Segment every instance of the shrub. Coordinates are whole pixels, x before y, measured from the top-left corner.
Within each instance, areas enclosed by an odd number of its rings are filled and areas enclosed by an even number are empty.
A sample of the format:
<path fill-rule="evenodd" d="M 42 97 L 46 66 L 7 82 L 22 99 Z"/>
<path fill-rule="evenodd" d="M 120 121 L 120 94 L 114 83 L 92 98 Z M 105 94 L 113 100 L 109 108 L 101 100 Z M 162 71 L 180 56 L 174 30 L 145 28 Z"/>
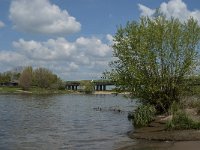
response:
<path fill-rule="evenodd" d="M 80 83 L 82 91 L 86 94 L 92 94 L 94 91 L 94 83 L 90 81 L 84 80 L 86 81 L 81 81 L 81 85 Z"/>
<path fill-rule="evenodd" d="M 28 66 L 30 67 L 26 67 L 22 72 L 19 78 L 19 83 L 20 87 L 24 90 L 29 90 L 32 85 L 33 75 L 33 71 L 32 67 Z"/>
<path fill-rule="evenodd" d="M 173 101 L 168 111 L 169 114 L 172 115 L 176 114 L 176 112 L 180 110 L 180 108 L 181 110 L 183 106 L 181 105 L 183 104 L 178 103 L 174 101 L 174 103 Z"/>
<path fill-rule="evenodd" d="M 57 75 L 54 74 L 49 70 L 45 68 L 38 68 L 34 70 L 34 83 L 37 87 L 44 88 L 51 88 L 51 85 L 55 84 L 58 80 L 58 79 Z"/>
<path fill-rule="evenodd" d="M 119 27 L 114 37 L 113 52 L 114 59 L 110 63 L 111 71 L 106 72 L 108 78 L 112 80 L 119 89 L 129 91 L 136 97 L 140 99 L 143 104 L 149 103 L 154 106 L 159 113 L 164 113 L 168 111 L 173 101 L 179 102 L 182 92 L 187 86 L 185 78 L 191 75 L 197 64 L 197 53 L 199 49 L 200 37 L 200 27 L 197 22 L 191 18 L 184 23 L 174 18 L 168 19 L 164 16 L 158 15 L 154 18 L 149 18 L 147 17 L 141 18 L 139 22 L 128 22 L 125 27 Z"/>
<path fill-rule="evenodd" d="M 195 121 L 187 115 L 185 111 L 181 110 L 180 110 L 176 112 L 175 112 L 172 118 L 172 120 L 169 120 L 166 125 L 166 127 L 168 130 L 177 129 L 175 130 L 191 129 L 200 129 L 200 122 Z"/>
<path fill-rule="evenodd" d="M 155 107 L 149 104 L 145 105 L 142 105 L 138 106 L 138 107 L 133 114 L 133 123 L 135 127 L 142 127 L 146 126 L 151 122 L 154 120 L 155 115 L 156 111 Z"/>

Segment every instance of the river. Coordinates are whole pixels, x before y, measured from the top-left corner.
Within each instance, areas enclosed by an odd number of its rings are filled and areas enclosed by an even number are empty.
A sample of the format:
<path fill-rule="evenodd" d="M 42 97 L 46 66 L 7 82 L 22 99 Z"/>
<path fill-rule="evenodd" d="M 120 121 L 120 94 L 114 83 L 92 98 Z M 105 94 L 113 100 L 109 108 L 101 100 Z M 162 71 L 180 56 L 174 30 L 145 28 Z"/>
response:
<path fill-rule="evenodd" d="M 120 95 L 116 96 L 112 95 L 51 95 L 45 96 L 23 95 L 0 95 L 0 150 L 13 150 L 17 149 L 24 150 L 53 150 L 57 149 L 78 150 L 108 150 L 117 149 L 126 145 L 134 144 L 134 140 L 128 138 L 127 133 L 128 131 L 133 130 L 132 123 L 127 118 L 128 111 L 134 109 L 135 102 Z M 121 112 L 110 110 L 115 108 L 122 110 Z"/>

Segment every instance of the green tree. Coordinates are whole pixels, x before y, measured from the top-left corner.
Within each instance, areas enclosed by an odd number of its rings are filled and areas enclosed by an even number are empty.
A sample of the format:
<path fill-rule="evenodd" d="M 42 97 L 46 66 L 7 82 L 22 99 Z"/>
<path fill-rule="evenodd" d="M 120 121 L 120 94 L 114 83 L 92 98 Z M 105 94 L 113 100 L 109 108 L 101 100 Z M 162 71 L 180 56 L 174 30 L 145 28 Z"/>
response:
<path fill-rule="evenodd" d="M 85 81 L 81 81 L 80 85 L 84 93 L 85 92 L 87 94 L 92 94 L 94 91 L 94 83 L 92 81 L 86 80 Z"/>
<path fill-rule="evenodd" d="M 52 84 L 56 83 L 58 80 L 58 79 L 57 75 L 54 74 L 49 70 L 45 68 L 38 68 L 34 70 L 34 85 L 35 85 L 41 88 L 50 88 Z"/>
<path fill-rule="evenodd" d="M 58 79 L 53 83 L 51 84 L 50 88 L 53 89 L 61 90 L 65 90 L 65 84 L 60 78 L 56 78 Z"/>
<path fill-rule="evenodd" d="M 6 73 L 0 73 L 0 83 L 6 83 L 11 81 L 11 77 L 10 74 Z"/>
<path fill-rule="evenodd" d="M 20 87 L 21 87 L 25 90 L 29 90 L 32 84 L 33 76 L 33 71 L 32 67 L 28 66 L 30 67 L 26 67 L 22 72 L 19 78 L 19 83 Z"/>
<path fill-rule="evenodd" d="M 135 96 L 139 98 L 143 104 L 148 103 L 155 106 L 155 107 L 159 113 L 165 112 L 169 108 L 173 101 L 179 102 L 182 89 L 185 87 L 184 79 L 190 75 L 195 68 L 196 64 L 197 51 L 199 50 L 200 34 L 200 28 L 197 22 L 191 18 L 183 23 L 176 19 L 172 18 L 168 20 L 163 16 L 159 16 L 153 19 L 146 17 L 141 18 L 139 22 L 128 22 L 125 27 L 119 27 L 114 37 L 113 54 L 115 58 L 110 64 L 112 70 L 107 73 L 108 77 L 114 81 L 119 89 L 124 90 L 124 89 L 130 92 Z"/>

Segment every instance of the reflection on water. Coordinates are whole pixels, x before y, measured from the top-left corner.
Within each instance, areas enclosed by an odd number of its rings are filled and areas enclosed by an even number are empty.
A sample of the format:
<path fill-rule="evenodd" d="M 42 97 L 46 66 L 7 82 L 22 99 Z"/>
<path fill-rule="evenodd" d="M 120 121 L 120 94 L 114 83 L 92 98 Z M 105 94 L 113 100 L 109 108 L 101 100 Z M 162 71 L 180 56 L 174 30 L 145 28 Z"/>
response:
<path fill-rule="evenodd" d="M 130 139 L 126 136 L 127 131 L 132 130 L 132 125 L 127 119 L 127 112 L 117 113 L 119 112 L 108 111 L 110 107 L 119 107 L 123 110 L 131 110 L 134 103 L 129 100 L 119 96 L 106 95 L 102 96 L 67 95 L 47 96 L 14 95 L 13 95 L 0 95 L 0 149 L 26 149 L 30 150 L 41 149 L 68 149 L 72 150 L 103 149 L 116 149 L 128 144 L 134 144 L 134 141 Z M 101 111 L 97 111 L 92 108 L 99 107 L 103 109 Z"/>

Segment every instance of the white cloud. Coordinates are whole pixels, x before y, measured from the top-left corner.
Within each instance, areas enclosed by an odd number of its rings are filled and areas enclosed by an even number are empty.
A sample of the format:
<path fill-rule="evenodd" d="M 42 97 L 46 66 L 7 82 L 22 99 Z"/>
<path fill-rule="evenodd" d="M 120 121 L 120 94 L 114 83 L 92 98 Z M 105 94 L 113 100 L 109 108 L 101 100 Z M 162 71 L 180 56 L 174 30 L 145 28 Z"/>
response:
<path fill-rule="evenodd" d="M 79 22 L 78 23 L 74 17 L 70 16 L 66 10 L 62 10 L 56 5 L 50 3 L 49 0 L 14 0 L 11 2 L 10 11 L 10 16 L 9 16 L 13 23 L 15 29 L 26 32 L 39 33 L 44 34 L 61 35 L 74 33 L 79 31 L 81 27 L 81 25 Z"/>
<path fill-rule="evenodd" d="M 111 34 L 107 34 L 106 37 L 106 38 L 109 42 L 109 44 L 113 45 L 114 44 L 113 37 Z"/>
<path fill-rule="evenodd" d="M 141 12 L 141 14 L 139 15 L 144 16 L 152 16 L 155 12 L 155 10 L 153 9 L 151 9 L 141 4 L 138 4 L 139 9 Z"/>
<path fill-rule="evenodd" d="M 76 40 L 76 46 L 82 51 L 86 53 L 84 54 L 90 55 L 94 57 L 106 57 L 107 54 L 110 53 L 110 48 L 107 44 L 101 43 L 103 42 L 99 39 L 94 37 L 92 38 L 87 38 L 81 37 Z"/>
<path fill-rule="evenodd" d="M 88 79 L 95 76 L 91 76 L 91 71 L 94 74 L 101 74 L 108 67 L 108 63 L 112 58 L 112 48 L 105 43 L 104 43 L 99 39 L 95 37 L 88 38 L 84 37 L 80 37 L 73 42 L 70 42 L 64 38 L 60 37 L 61 38 L 51 39 L 41 42 L 32 40 L 28 41 L 21 39 L 12 43 L 16 51 L 0 51 L 0 66 L 5 66 L 14 67 L 19 66 L 30 65 L 34 67 L 45 67 L 53 71 L 59 75 L 66 79 L 82 79 L 86 78 Z"/>
<path fill-rule="evenodd" d="M 52 39 L 49 39 L 49 40 L 45 42 L 30 41 L 26 41 L 23 39 L 18 40 L 20 41 L 14 42 L 13 43 L 14 47 L 20 50 L 19 52 L 22 54 L 26 55 L 29 58 L 35 60 L 39 60 L 50 61 L 55 60 L 60 61 L 66 59 L 70 59 L 71 57 L 75 52 L 75 48 L 73 44 L 73 43 L 68 42 L 66 39 L 62 38 L 57 38 L 56 40 Z"/>
<path fill-rule="evenodd" d="M 0 28 L 3 28 L 5 25 L 1 20 L 0 23 Z"/>
<path fill-rule="evenodd" d="M 22 66 L 23 65 L 27 63 L 25 62 L 27 62 L 25 57 L 22 55 L 16 52 L 12 51 L 9 51 L 3 50 L 1 51 L 0 52 L 0 66 L 1 70 L 0 71 L 8 71 L 10 69 L 14 68 L 18 66 Z"/>
<path fill-rule="evenodd" d="M 159 8 L 162 14 L 163 13 L 168 18 L 173 17 L 178 18 L 182 21 L 184 21 L 192 17 L 197 20 L 200 25 L 200 11 L 198 10 L 194 10 L 192 11 L 188 9 L 186 4 L 181 0 L 171 0 L 167 3 L 165 2 L 161 3 L 160 7 Z M 145 6 L 141 4 L 138 4 L 139 8 L 141 12 L 141 16 L 152 16 L 155 11 L 155 9 L 152 9 Z"/>

